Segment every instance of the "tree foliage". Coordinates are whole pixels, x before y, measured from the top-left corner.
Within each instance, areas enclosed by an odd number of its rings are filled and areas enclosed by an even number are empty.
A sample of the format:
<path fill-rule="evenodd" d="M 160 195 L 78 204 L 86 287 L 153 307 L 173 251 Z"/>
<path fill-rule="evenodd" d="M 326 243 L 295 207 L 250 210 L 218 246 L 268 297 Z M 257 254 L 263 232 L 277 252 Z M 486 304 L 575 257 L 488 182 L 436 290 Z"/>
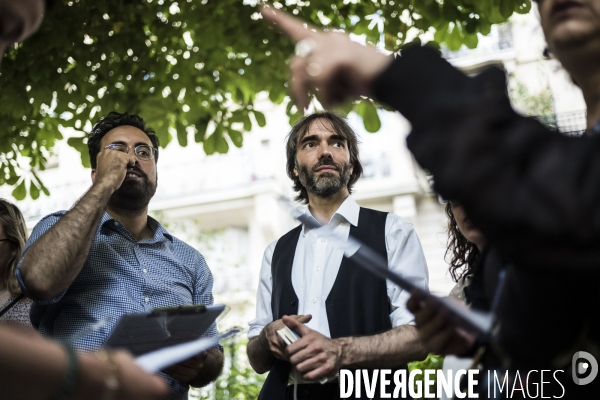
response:
<path fill-rule="evenodd" d="M 89 165 L 83 130 L 99 116 L 114 110 L 140 114 L 155 128 L 164 147 L 174 138 L 184 147 L 191 140 L 202 142 L 206 154 L 226 153 L 230 146 L 243 146 L 243 134 L 256 125 L 265 126 L 265 116 L 253 107 L 258 92 L 267 92 L 271 101 L 278 104 L 287 101 L 287 57 L 294 51 L 290 41 L 262 21 L 253 0 L 104 0 L 58 0 L 49 12 L 39 32 L 7 53 L 0 71 L 0 183 L 16 186 L 13 195 L 20 200 L 29 192 L 34 199 L 45 189 L 34 171 L 41 170 L 56 141 L 62 139 L 59 126 L 80 131 L 82 136 L 69 138 L 69 144 L 81 152 L 83 165 Z M 477 46 L 477 33 L 488 34 L 492 24 L 504 22 L 513 12 L 528 13 L 530 0 L 289 0 L 272 6 L 285 9 L 320 26 L 340 27 L 346 31 L 364 36 L 369 43 L 383 42 L 387 50 L 395 52 L 425 32 L 435 32 L 435 41 L 454 51 L 464 44 L 471 48 Z M 353 107 L 363 117 L 367 131 L 377 131 L 380 124 L 372 101 L 364 100 Z M 302 112 L 289 103 L 287 110 L 291 123 L 301 117 Z"/>

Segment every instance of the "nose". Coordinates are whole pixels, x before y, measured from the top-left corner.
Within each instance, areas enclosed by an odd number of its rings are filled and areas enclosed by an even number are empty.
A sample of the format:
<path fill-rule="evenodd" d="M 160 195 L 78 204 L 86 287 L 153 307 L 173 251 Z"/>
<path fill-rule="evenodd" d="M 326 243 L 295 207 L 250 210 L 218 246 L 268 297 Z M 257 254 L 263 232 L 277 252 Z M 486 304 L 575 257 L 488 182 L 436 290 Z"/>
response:
<path fill-rule="evenodd" d="M 321 144 L 319 147 L 319 158 L 327 157 L 332 158 L 332 153 L 330 148 L 328 144 Z"/>
<path fill-rule="evenodd" d="M 132 151 L 127 153 L 129 158 L 128 163 L 128 167 L 132 167 L 138 164 L 139 162 L 135 153 L 135 151 Z"/>

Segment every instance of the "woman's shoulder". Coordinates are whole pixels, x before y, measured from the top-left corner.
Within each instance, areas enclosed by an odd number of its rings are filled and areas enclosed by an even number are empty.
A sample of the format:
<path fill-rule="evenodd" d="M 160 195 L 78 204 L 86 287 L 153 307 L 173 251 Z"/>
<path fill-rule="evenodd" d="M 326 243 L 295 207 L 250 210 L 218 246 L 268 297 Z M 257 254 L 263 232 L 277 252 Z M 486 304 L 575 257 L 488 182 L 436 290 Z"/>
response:
<path fill-rule="evenodd" d="M 0 317 L 0 321 L 13 321 L 18 322 L 24 325 L 31 326 L 29 315 L 30 309 L 32 304 L 32 300 L 26 297 L 24 297 L 8 310 L 5 314 Z M 4 309 L 4 307 L 8 306 L 14 299 L 11 295 L 4 303 L 0 305 L 0 309 Z"/>

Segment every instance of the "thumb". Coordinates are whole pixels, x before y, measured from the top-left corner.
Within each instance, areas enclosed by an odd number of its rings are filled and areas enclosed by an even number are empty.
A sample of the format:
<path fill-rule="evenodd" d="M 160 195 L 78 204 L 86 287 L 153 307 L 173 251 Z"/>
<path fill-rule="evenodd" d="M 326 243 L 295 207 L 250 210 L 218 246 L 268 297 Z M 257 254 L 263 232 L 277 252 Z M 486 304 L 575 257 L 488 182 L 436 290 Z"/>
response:
<path fill-rule="evenodd" d="M 303 324 L 308 322 L 312 319 L 312 315 L 310 314 L 306 314 L 308 315 L 301 315 L 297 317 L 297 321 Z"/>
<path fill-rule="evenodd" d="M 283 316 L 282 319 L 283 323 L 289 328 L 301 336 L 301 337 L 310 332 L 310 329 L 297 320 L 291 317 L 287 316 Z"/>

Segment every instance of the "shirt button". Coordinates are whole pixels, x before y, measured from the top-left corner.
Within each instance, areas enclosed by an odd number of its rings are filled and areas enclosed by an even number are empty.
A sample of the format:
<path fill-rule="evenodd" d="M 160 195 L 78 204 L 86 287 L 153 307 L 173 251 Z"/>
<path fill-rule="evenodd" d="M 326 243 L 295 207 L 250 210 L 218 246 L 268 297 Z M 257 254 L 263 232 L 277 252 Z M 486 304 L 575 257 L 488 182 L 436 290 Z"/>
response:
<path fill-rule="evenodd" d="M 120 223 L 117 221 L 116 222 L 115 220 L 114 225 L 118 227 L 120 226 Z"/>
<path fill-rule="evenodd" d="M 318 272 L 321 268 L 319 265 L 317 265 L 316 269 Z"/>
<path fill-rule="evenodd" d="M 147 273 L 147 269 L 143 269 L 143 273 Z"/>
<path fill-rule="evenodd" d="M 325 240 L 327 239 L 323 238 L 322 237 L 321 242 L 325 243 L 327 241 Z"/>
<path fill-rule="evenodd" d="M 149 302 L 149 298 L 147 297 L 146 296 L 144 300 L 147 304 Z"/>
<path fill-rule="evenodd" d="M 313 304 L 316 304 L 317 300 L 316 298 L 313 298 L 312 301 Z"/>

